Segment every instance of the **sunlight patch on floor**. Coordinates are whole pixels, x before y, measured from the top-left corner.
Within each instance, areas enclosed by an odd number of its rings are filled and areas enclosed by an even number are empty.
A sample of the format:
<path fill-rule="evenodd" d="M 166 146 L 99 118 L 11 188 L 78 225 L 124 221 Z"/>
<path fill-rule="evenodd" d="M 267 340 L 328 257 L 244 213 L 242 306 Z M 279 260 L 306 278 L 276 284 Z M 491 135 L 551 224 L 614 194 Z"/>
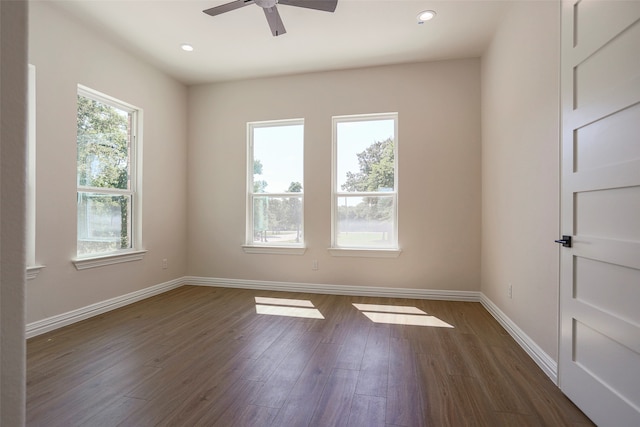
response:
<path fill-rule="evenodd" d="M 311 301 L 307 300 L 291 299 L 279 298 L 259 297 L 255 297 L 256 304 L 260 304 L 277 305 L 284 306 L 307 307 L 315 307 Z"/>
<path fill-rule="evenodd" d="M 279 298 L 255 297 L 257 314 L 281 316 L 316 319 L 324 319 L 324 317 L 319 310 L 315 308 L 312 302 L 308 300 L 289 299 Z"/>
<path fill-rule="evenodd" d="M 352 305 L 361 312 L 368 318 L 375 323 L 380 323 L 402 325 L 423 326 L 430 327 L 453 328 L 455 327 L 434 316 L 429 315 L 425 312 L 417 307 L 405 306 L 383 305 L 354 303 Z"/>
<path fill-rule="evenodd" d="M 432 327 L 436 327 L 453 328 L 453 326 L 445 322 L 434 316 L 422 315 L 401 314 L 389 313 L 364 312 L 362 313 L 375 323 L 381 323 L 403 325 L 425 326 Z"/>
<path fill-rule="evenodd" d="M 399 306 L 385 305 L 373 304 L 353 303 L 354 307 L 361 311 L 385 312 L 388 313 L 396 313 L 415 314 L 426 315 L 427 313 L 423 311 L 416 307 L 408 306 Z"/>

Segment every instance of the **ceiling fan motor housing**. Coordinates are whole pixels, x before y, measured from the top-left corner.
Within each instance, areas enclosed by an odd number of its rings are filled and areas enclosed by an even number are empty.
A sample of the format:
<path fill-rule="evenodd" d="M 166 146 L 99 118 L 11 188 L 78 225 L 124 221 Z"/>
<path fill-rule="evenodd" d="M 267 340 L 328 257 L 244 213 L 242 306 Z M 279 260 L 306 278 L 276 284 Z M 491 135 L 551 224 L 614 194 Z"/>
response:
<path fill-rule="evenodd" d="M 277 0 L 255 0 L 255 3 L 262 8 L 266 9 L 270 8 L 274 6 L 278 3 Z"/>

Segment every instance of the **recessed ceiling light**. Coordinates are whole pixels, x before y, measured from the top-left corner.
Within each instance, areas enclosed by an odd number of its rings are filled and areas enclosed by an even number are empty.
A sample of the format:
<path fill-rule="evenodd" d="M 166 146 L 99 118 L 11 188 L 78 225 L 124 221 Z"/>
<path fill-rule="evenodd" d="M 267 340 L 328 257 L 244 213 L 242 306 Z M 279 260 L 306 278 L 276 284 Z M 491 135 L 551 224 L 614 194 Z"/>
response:
<path fill-rule="evenodd" d="M 192 45 L 185 43 L 184 43 L 180 46 L 182 50 L 189 52 L 193 51 L 194 49 Z"/>
<path fill-rule="evenodd" d="M 436 12 L 432 10 L 426 10 L 421 12 L 417 15 L 417 17 L 418 23 L 421 24 L 434 18 L 436 14 Z"/>

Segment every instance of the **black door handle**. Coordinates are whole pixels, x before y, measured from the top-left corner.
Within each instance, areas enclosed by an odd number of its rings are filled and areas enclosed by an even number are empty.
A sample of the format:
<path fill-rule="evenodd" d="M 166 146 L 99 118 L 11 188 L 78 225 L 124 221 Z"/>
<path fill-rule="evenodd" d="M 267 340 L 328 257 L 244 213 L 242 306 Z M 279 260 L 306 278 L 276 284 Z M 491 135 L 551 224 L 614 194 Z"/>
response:
<path fill-rule="evenodd" d="M 562 244 L 563 247 L 572 247 L 572 237 L 568 235 L 563 235 L 561 240 L 555 240 L 556 243 L 558 243 Z"/>

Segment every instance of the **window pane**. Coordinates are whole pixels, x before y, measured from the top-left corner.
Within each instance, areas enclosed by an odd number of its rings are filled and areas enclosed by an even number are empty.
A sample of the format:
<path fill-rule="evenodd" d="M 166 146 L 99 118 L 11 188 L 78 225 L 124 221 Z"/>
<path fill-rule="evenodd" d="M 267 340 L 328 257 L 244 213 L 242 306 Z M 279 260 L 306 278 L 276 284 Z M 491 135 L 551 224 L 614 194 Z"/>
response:
<path fill-rule="evenodd" d="M 253 200 L 253 244 L 282 245 L 297 245 L 303 242 L 302 229 L 302 196 L 288 197 L 255 196 Z"/>
<path fill-rule="evenodd" d="M 337 122 L 337 185 L 336 192 L 383 192 L 394 191 L 395 164 L 394 159 L 394 139 L 395 129 L 394 120 L 390 119 L 383 120 L 349 121 Z"/>
<path fill-rule="evenodd" d="M 78 95 L 77 126 L 77 177 L 78 185 L 92 187 L 126 189 L 130 188 L 129 165 L 129 155 L 131 128 L 131 113 L 97 101 Z"/>
<path fill-rule="evenodd" d="M 130 219 L 131 205 L 131 195 L 110 195 L 78 192 L 78 238 L 78 256 L 83 256 L 104 253 L 114 252 L 118 250 L 131 248 L 131 223 Z"/>
<path fill-rule="evenodd" d="M 393 247 L 395 243 L 393 220 L 395 216 L 394 196 L 370 196 L 366 197 L 337 197 L 337 221 L 336 246 L 341 247 L 361 247 L 370 248 Z"/>
<path fill-rule="evenodd" d="M 253 192 L 260 193 L 302 192 L 303 172 L 303 124 L 257 127 L 253 127 Z"/>

